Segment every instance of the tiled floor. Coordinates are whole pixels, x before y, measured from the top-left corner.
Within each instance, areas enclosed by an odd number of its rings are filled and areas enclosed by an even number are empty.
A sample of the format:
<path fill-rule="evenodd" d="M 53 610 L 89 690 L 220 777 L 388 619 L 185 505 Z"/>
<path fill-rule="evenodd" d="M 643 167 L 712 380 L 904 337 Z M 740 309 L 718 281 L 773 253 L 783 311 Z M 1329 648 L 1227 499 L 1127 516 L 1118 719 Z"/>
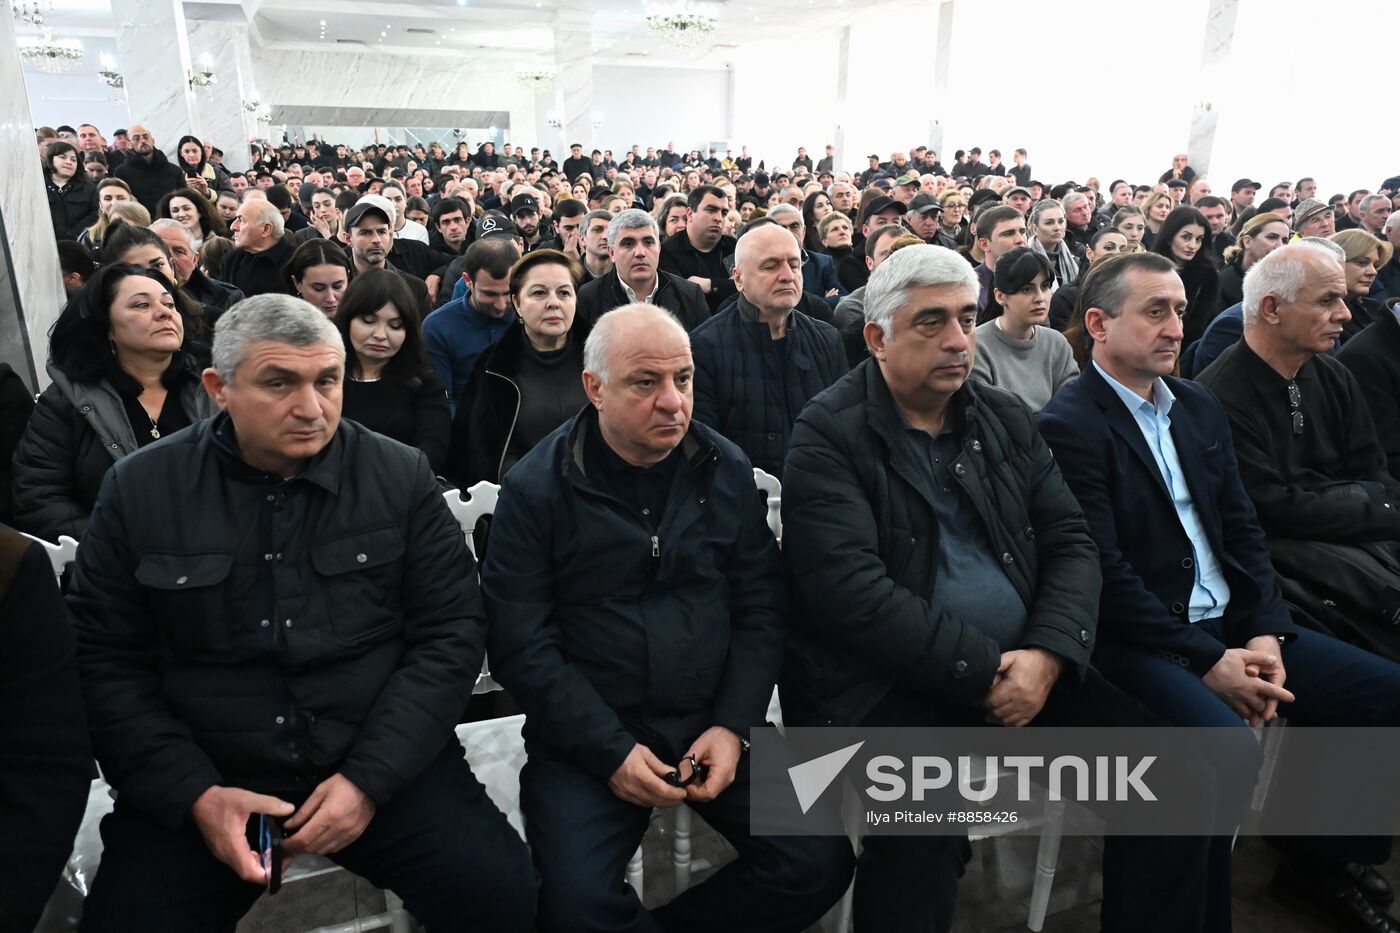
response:
<path fill-rule="evenodd" d="M 977 842 L 962 886 L 957 933 L 1007 933 L 1024 930 L 1037 840 L 1034 836 Z M 239 933 L 297 933 L 376 914 L 383 910 L 382 896 L 363 882 L 340 871 L 293 885 L 275 898 L 264 898 L 239 927 Z M 1236 933 L 1327 933 L 1333 929 L 1324 921 L 1293 905 L 1281 903 L 1267 890 L 1278 856 L 1267 844 L 1255 839 L 1241 839 L 1235 855 L 1234 917 Z M 1098 839 L 1065 838 L 1045 929 L 1049 933 L 1097 933 L 1100 886 Z M 675 887 L 670 860 L 670 818 L 657 816 L 644 846 L 646 903 L 663 903 L 671 897 Z M 709 864 L 694 875 L 697 881 L 733 856 L 727 845 L 696 818 L 693 846 L 695 860 Z M 1392 863 L 1383 870 L 1387 878 L 1400 888 L 1400 867 Z"/>

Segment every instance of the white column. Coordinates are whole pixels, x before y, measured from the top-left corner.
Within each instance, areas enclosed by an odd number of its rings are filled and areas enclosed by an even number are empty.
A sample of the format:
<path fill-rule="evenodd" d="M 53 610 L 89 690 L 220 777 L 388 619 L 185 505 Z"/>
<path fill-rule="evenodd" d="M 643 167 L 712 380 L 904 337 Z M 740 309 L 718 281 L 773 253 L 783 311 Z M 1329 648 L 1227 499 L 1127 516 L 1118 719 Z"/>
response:
<path fill-rule="evenodd" d="M 129 109 L 133 123 L 143 124 L 151 131 L 157 146 L 173 158 L 179 137 L 189 134 L 201 137 L 201 125 L 195 92 L 189 87 L 187 73 L 191 68 L 191 56 L 181 0 L 112 0 L 112 11 L 121 68 L 124 75 Z"/>
<path fill-rule="evenodd" d="M 247 26 L 241 23 L 201 20 L 192 20 L 187 23 L 191 58 L 197 63 L 208 54 L 218 82 L 206 92 L 200 92 L 197 103 L 203 133 L 202 138 L 224 151 L 224 165 L 232 171 L 243 171 L 249 167 L 249 140 L 258 135 L 256 116 L 243 105 L 257 101 L 260 108 L 268 103 L 258 98 L 254 84 Z"/>
<path fill-rule="evenodd" d="M 562 124 L 561 138 L 556 151 L 556 160 L 561 164 L 569 154 L 569 146 L 576 142 L 582 144 L 584 158 L 588 157 L 593 145 L 592 14 L 581 10 L 558 10 L 554 18 L 556 85 L 556 111 Z"/>
<path fill-rule="evenodd" d="M 835 111 L 839 118 L 832 136 L 834 149 L 833 158 L 833 172 L 842 170 L 847 164 L 845 133 L 845 123 L 848 117 L 847 105 L 848 101 L 849 67 L 851 32 L 851 27 L 847 25 L 841 29 L 838 50 Z"/>
<path fill-rule="evenodd" d="M 0 184 L 0 216 L 3 220 L 8 262 L 0 254 L 0 360 L 9 363 L 35 392 L 50 383 L 44 366 L 48 353 L 47 333 L 63 307 L 65 296 L 40 163 L 37 154 L 33 122 L 15 38 L 13 18 L 6 12 L 0 16 L 0 86 L 8 89 L 0 98 L 0 165 L 6 166 L 5 184 Z"/>
<path fill-rule="evenodd" d="M 931 123 L 928 145 L 945 165 L 950 165 L 951 161 L 943 150 L 945 127 L 942 115 L 948 111 L 948 104 L 955 5 L 955 0 L 946 0 L 940 5 L 935 55 L 931 106 L 934 117 Z"/>
<path fill-rule="evenodd" d="M 1209 174 L 1219 116 L 1215 101 L 1230 56 L 1240 0 L 1210 0 L 1205 27 L 1199 74 L 1197 99 L 1193 107 L 1187 151 L 1189 163 L 1201 178 Z"/>

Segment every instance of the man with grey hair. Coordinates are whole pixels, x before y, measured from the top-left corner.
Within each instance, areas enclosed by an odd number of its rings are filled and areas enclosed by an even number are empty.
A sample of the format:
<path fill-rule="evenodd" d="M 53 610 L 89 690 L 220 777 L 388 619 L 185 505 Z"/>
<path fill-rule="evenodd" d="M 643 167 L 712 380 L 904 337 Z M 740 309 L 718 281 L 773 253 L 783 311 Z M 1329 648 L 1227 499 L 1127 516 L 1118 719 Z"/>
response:
<path fill-rule="evenodd" d="M 1400 563 L 1400 481 L 1390 474 L 1366 396 L 1352 374 L 1330 354 L 1348 319 L 1345 272 L 1330 252 L 1306 242 L 1280 248 L 1253 266 L 1245 279 L 1244 336 L 1196 378 L 1218 395 L 1230 419 L 1244 484 L 1255 504 L 1286 597 L 1345 639 L 1392 658 L 1400 658 Z"/>
<path fill-rule="evenodd" d="M 694 283 L 660 269 L 660 232 L 655 218 L 641 209 L 627 209 L 608 219 L 605 240 L 610 269 L 602 275 L 589 281 L 579 289 L 575 316 L 588 327 L 594 326 L 606 312 L 626 304 L 647 303 L 663 307 L 672 313 L 688 331 L 694 329 L 711 316 L 702 288 Z"/>
<path fill-rule="evenodd" d="M 716 431 L 691 418 L 693 369 L 688 335 L 672 315 L 656 305 L 633 303 L 604 314 L 585 343 L 584 385 L 591 404 L 528 452 L 504 478 L 481 578 L 490 626 L 492 672 L 525 709 L 526 766 L 521 777 L 521 808 L 541 882 L 539 929 L 548 933 L 600 930 L 802 931 L 815 922 L 848 886 L 854 858 L 844 837 L 758 837 L 750 832 L 750 757 L 744 753 L 750 728 L 762 724 L 781 661 L 785 594 L 781 560 L 745 455 Z M 654 807 L 690 806 L 739 850 L 736 862 L 650 913 L 619 876 L 646 829 Z"/>
<path fill-rule="evenodd" d="M 784 554 L 796 600 L 789 615 L 788 649 L 781 685 L 784 719 L 788 725 L 884 726 L 1063 725 L 1149 725 L 1156 719 L 1090 669 L 1101 577 L 1088 526 L 1023 404 L 1011 394 L 970 380 L 979 283 L 966 259 L 940 246 L 918 245 L 899 249 L 873 272 L 865 293 L 865 336 L 873 355 L 813 402 L 798 417 L 783 478 Z M 854 922 L 862 930 L 948 931 L 953 923 L 959 878 L 970 852 L 965 837 L 867 836 L 856 876 Z M 1103 930 L 1199 930 L 1202 840 L 1106 837 Z"/>
<path fill-rule="evenodd" d="M 224 259 L 219 278 L 243 292 L 248 297 L 269 293 L 291 294 L 291 284 L 281 272 L 294 250 L 294 245 L 284 238 L 284 224 L 280 211 L 264 198 L 246 200 L 239 207 L 231 226 L 235 248 Z"/>
<path fill-rule="evenodd" d="M 1066 221 L 1065 243 L 1081 260 L 1086 250 L 1091 246 L 1093 236 L 1101 226 L 1093 216 L 1094 202 L 1090 195 L 1076 190 L 1065 195 L 1061 202 Z"/>
<path fill-rule="evenodd" d="M 1385 239 L 1385 224 L 1392 212 L 1391 198 L 1387 195 L 1379 194 L 1373 194 L 1362 198 L 1358 206 L 1359 227 L 1377 238 Z"/>
<path fill-rule="evenodd" d="M 400 896 L 417 919 L 437 929 L 533 930 L 535 881 L 525 846 L 473 776 L 453 734 L 482 663 L 487 631 L 471 557 L 423 454 L 340 419 L 345 350 L 340 333 L 317 309 L 291 296 L 263 295 L 241 302 L 220 319 L 204 384 L 222 412 L 126 458 L 112 468 L 83 541 L 68 598 L 97 758 L 120 800 L 103 827 L 105 854 L 84 910 L 84 931 L 125 930 L 135 916 L 155 930 L 229 930 L 281 871 L 263 852 L 268 834 L 285 837 L 286 855 L 321 854 Z"/>
<path fill-rule="evenodd" d="M 1172 726 L 1195 729 L 1206 739 L 1223 826 L 1238 822 L 1247 810 L 1263 757 L 1249 727 L 1280 715 L 1309 726 L 1391 726 L 1400 720 L 1400 665 L 1306 628 L 1309 620 L 1286 603 L 1235 454 L 1258 442 L 1256 431 L 1242 432 L 1209 389 L 1171 375 L 1181 346 L 1186 292 L 1170 260 L 1151 253 L 1113 256 L 1096 266 L 1080 297 L 1091 364 L 1041 411 L 1039 427 L 1089 521 L 1103 573 L 1096 669 Z M 1292 842 L 1274 890 L 1307 900 L 1331 914 L 1337 929 L 1395 930 L 1380 904 L 1389 901 L 1388 887 L 1371 866 L 1386 859 L 1389 840 L 1334 839 Z M 1206 864 L 1208 892 L 1201 930 L 1230 930 L 1231 836 L 1213 838 Z M 1299 300 L 1298 285 L 1267 284 L 1293 264 L 1274 253 L 1252 268 L 1246 280 L 1251 320 L 1276 315 L 1279 290 Z M 1345 286 L 1336 263 L 1325 250 L 1285 246 L 1303 261 L 1314 257 L 1325 289 Z M 1267 407 L 1287 412 L 1288 404 L 1279 392 Z"/>
<path fill-rule="evenodd" d="M 855 188 L 849 181 L 837 181 L 828 187 L 827 193 L 835 210 L 845 214 L 854 221 L 858 211 L 858 196 Z"/>
<path fill-rule="evenodd" d="M 802 256 L 802 287 L 804 292 L 824 301 L 832 311 L 848 292 L 838 278 L 835 261 L 826 254 L 806 249 L 806 228 L 800 208 L 784 203 L 771 208 L 766 216 L 793 235 L 797 242 Z"/>
<path fill-rule="evenodd" d="M 776 222 L 750 228 L 737 242 L 734 275 L 739 291 L 736 301 L 693 332 L 696 418 L 721 432 L 743 450 L 755 467 L 780 476 L 793 424 L 806 403 L 838 380 L 848 369 L 837 329 L 801 311 L 803 269 L 800 246 L 792 234 Z"/>
<path fill-rule="evenodd" d="M 179 285 L 200 303 L 204 311 L 206 324 L 211 330 L 222 313 L 245 297 L 237 288 L 207 276 L 202 269 L 192 235 L 188 229 L 178 222 L 168 218 L 162 218 L 153 222 L 150 227 L 168 247 Z"/>

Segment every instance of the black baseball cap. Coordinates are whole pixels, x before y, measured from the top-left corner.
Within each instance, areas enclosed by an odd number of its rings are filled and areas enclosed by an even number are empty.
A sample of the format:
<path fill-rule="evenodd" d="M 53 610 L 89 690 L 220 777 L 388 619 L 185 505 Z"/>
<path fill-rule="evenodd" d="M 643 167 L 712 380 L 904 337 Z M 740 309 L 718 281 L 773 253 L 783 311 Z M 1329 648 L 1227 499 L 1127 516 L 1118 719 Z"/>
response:
<path fill-rule="evenodd" d="M 936 196 L 926 192 L 921 192 L 912 199 L 908 206 L 908 210 L 916 213 L 925 214 L 935 212 L 941 212 L 941 205 Z"/>
<path fill-rule="evenodd" d="M 532 211 L 539 214 L 539 207 L 537 199 L 533 195 L 527 194 L 521 194 L 512 198 L 509 205 L 510 214 L 513 216 L 523 211 Z"/>
<path fill-rule="evenodd" d="M 387 212 L 384 207 L 376 203 L 372 200 L 362 199 L 352 206 L 344 215 L 344 226 L 348 229 L 354 228 L 366 214 L 373 212 L 380 215 L 386 223 L 393 224 L 392 207 Z"/>
<path fill-rule="evenodd" d="M 482 215 L 476 222 L 478 239 L 485 239 L 494 237 L 517 238 L 519 234 L 517 227 L 506 215 L 498 211 L 490 211 Z"/>
<path fill-rule="evenodd" d="M 908 212 L 908 207 L 902 202 L 891 197 L 882 195 L 874 198 L 868 203 L 865 215 L 866 219 L 894 207 L 901 216 Z"/>
<path fill-rule="evenodd" d="M 1258 190 L 1264 186 L 1260 183 L 1246 178 L 1242 178 L 1235 181 L 1231 187 L 1231 192 L 1233 193 L 1248 187 Z"/>

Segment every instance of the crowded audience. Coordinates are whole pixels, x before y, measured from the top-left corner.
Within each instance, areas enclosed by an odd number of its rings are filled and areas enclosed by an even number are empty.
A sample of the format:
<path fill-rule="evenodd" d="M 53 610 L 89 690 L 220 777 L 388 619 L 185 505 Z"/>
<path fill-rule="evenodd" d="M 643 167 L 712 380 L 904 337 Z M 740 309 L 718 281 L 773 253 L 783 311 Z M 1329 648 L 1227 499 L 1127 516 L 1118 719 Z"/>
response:
<path fill-rule="evenodd" d="M 117 794 L 81 929 L 227 929 L 249 910 L 273 872 L 249 840 L 275 822 L 289 855 L 322 854 L 400 896 L 414 917 L 436 930 L 807 930 L 853 885 L 857 931 L 949 931 L 970 849 L 966 837 L 765 836 L 751 833 L 749 743 L 776 692 L 788 725 L 1211 726 L 1220 730 L 1201 767 L 1215 774 L 1222 811 L 1243 820 L 1263 757 L 1248 727 L 1278 719 L 1319 726 L 1397 726 L 1400 709 L 1400 176 L 1326 200 L 1316 181 L 1212 183 L 1181 153 L 1148 179 L 1037 180 L 1026 149 L 873 153 L 845 172 L 830 145 L 774 157 L 651 146 L 554 154 L 528 145 L 252 143 L 248 171 L 230 171 L 214 139 L 159 140 L 141 123 L 111 133 L 89 125 L 39 130 L 38 153 L 68 300 L 34 361 L 49 377 L 37 400 L 0 364 L 0 519 L 36 539 L 80 542 L 61 593 L 11 588 L 5 567 L 36 564 L 27 542 L 0 527 L 0 600 L 54 621 L 50 710 L 69 710 L 26 799 L 46 801 L 49 836 L 74 834 L 91 754 Z M 1231 925 L 1231 838 L 1108 836 L 1102 850 L 1104 930 L 1227 932 Z M 1392 932 L 1389 837 L 1289 840 L 1273 886 L 1279 898 L 1325 912 L 1334 928 Z M 621 876 L 655 809 L 688 805 L 738 851 L 714 876 L 650 911 Z M 493 674 L 524 719 L 523 841 L 475 779 L 454 737 L 488 650 Z M 488 538 L 465 539 L 440 493 L 485 482 L 500 488 Z M 0 919 L 34 922 L 52 886 L 57 844 L 48 837 L 28 892 L 0 897 Z M 781 482 L 782 538 L 769 529 L 753 468 Z"/>

